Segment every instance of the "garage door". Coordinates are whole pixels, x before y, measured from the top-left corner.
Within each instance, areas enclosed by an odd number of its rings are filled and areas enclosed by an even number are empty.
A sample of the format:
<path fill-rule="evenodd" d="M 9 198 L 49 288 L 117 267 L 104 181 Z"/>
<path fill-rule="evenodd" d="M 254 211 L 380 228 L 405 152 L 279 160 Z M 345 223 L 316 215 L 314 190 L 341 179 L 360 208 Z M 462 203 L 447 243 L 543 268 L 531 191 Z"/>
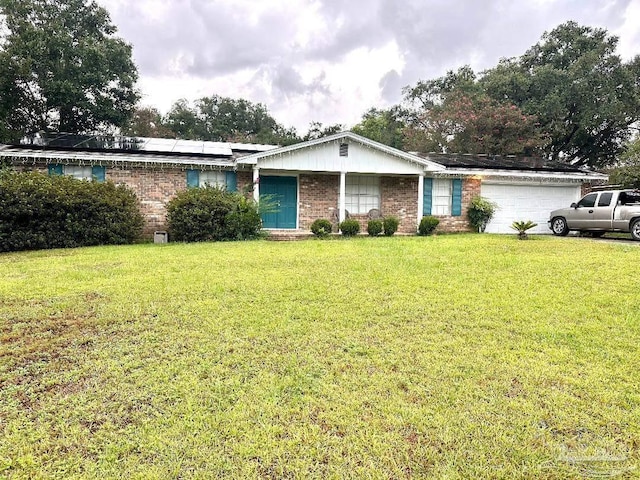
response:
<path fill-rule="evenodd" d="M 491 222 L 487 225 L 486 232 L 491 233 L 515 233 L 510 227 L 512 222 L 521 220 L 525 221 L 530 220 L 539 224 L 529 233 L 551 233 L 547 226 L 548 215 L 552 210 L 568 206 L 580 198 L 581 189 L 579 185 L 559 185 L 503 184 L 483 183 L 481 189 L 481 195 L 497 204 L 498 208 Z"/>

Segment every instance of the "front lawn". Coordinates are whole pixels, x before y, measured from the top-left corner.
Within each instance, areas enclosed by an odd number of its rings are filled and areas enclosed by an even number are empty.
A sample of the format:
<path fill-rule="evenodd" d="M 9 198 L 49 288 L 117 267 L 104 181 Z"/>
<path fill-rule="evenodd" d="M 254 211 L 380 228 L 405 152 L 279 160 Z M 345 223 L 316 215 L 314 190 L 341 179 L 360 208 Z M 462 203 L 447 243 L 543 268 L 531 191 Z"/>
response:
<path fill-rule="evenodd" d="M 519 242 L 514 236 L 452 235 L 442 236 L 316 241 L 146 245 L 0 254 L 0 478 L 423 478 L 562 478 L 614 473 L 637 475 L 640 470 L 640 299 L 638 272 L 640 246 L 595 242 L 584 239 L 541 237 Z"/>

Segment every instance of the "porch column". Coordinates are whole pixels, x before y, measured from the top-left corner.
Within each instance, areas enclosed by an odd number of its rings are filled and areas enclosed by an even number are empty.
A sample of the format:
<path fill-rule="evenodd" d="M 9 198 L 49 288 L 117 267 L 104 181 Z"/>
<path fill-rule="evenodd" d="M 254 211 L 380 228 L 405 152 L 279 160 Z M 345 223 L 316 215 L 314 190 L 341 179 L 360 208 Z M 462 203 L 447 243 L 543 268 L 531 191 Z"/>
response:
<path fill-rule="evenodd" d="M 423 210 L 424 206 L 423 202 L 424 190 L 424 177 L 421 173 L 418 177 L 418 197 L 417 220 L 418 225 L 423 217 L 424 212 Z"/>
<path fill-rule="evenodd" d="M 340 172 L 340 179 L 339 202 L 339 221 L 340 223 L 344 221 L 346 216 L 345 209 L 346 211 L 346 172 Z"/>
<path fill-rule="evenodd" d="M 260 197 L 259 186 L 259 169 L 256 165 L 253 168 L 253 197 L 256 202 L 258 202 Z"/>

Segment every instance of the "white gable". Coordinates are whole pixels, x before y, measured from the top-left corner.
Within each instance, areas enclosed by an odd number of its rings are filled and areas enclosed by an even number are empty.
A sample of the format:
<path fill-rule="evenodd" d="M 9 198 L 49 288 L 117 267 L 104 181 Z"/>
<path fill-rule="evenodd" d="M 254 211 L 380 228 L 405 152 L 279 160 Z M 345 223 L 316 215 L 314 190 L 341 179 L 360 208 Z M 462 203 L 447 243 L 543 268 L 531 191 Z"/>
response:
<path fill-rule="evenodd" d="M 353 141 L 348 143 L 338 140 L 311 146 L 306 148 L 289 151 L 257 159 L 257 168 L 291 171 L 338 172 L 388 174 L 419 174 L 424 171 L 425 165 L 408 161 L 407 160 Z M 348 151 L 346 156 L 340 156 L 340 143 L 348 144 Z"/>

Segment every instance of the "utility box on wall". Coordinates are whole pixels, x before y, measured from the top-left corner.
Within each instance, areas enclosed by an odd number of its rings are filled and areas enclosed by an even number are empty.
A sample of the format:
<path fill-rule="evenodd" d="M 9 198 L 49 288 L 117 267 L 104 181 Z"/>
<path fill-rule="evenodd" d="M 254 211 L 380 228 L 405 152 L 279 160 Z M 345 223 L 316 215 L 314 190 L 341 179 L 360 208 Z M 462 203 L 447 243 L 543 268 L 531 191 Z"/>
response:
<path fill-rule="evenodd" d="M 168 243 L 168 233 L 165 231 L 155 231 L 154 234 L 154 243 L 157 244 Z"/>

